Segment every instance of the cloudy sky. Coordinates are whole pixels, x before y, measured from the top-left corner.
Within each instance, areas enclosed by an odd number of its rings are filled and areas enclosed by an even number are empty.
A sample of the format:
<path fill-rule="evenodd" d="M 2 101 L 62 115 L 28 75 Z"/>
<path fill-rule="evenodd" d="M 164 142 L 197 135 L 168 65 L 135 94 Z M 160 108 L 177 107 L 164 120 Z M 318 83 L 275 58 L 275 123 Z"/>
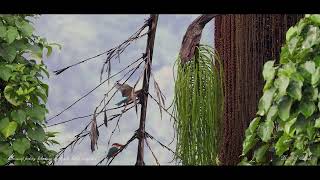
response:
<path fill-rule="evenodd" d="M 124 41 L 142 25 L 149 15 L 43 15 L 38 19 L 34 20 L 37 34 L 46 37 L 48 41 L 62 44 L 62 51 L 55 50 L 51 57 L 45 60 L 50 72 L 72 64 L 110 49 Z M 168 15 L 160 14 L 155 42 L 152 70 L 155 78 L 166 97 L 166 106 L 172 104 L 174 85 L 173 76 L 173 64 L 176 59 L 186 28 L 198 15 Z M 91 90 L 99 84 L 101 68 L 106 56 L 102 56 L 88 62 L 72 68 L 57 76 L 52 73 L 48 82 L 50 88 L 49 93 L 49 98 L 47 106 L 49 110 L 48 119 L 58 113 Z M 106 154 L 109 148 L 108 139 L 117 121 L 110 121 L 108 128 L 104 126 L 99 129 L 98 151 L 91 152 L 89 135 L 85 138 L 81 144 L 77 144 L 73 150 L 66 150 L 65 156 L 58 161 L 58 165 L 96 165 Z M 77 117 L 92 114 L 95 108 L 112 85 L 124 75 L 126 71 L 111 79 L 110 84 L 105 83 L 88 96 L 56 118 L 48 122 L 49 125 Z M 174 136 L 174 130 L 170 121 L 170 116 L 164 113 L 161 120 L 157 104 L 149 97 L 146 124 L 146 131 L 163 143 L 168 145 Z M 80 132 L 91 119 L 89 117 L 72 121 L 67 123 L 51 127 L 47 130 L 61 132 L 56 139 L 62 144 L 53 148 L 57 150 L 71 142 L 76 134 Z M 122 116 L 119 123 L 120 131 L 116 130 L 111 140 L 111 144 L 115 142 L 125 144 L 139 126 L 139 119 L 133 109 Z M 145 49 L 146 36 L 131 44 L 120 57 L 120 64 L 117 59 L 112 61 L 112 75 L 129 64 L 142 55 Z M 134 165 L 136 161 L 137 145 L 136 139 L 120 154 L 113 160 L 112 165 Z M 169 163 L 173 157 L 171 152 L 163 148 L 154 141 L 148 140 L 150 145 L 161 165 L 175 165 L 175 163 Z M 206 25 L 202 37 L 202 43 L 213 46 L 214 40 L 214 23 L 212 21 Z M 150 150 L 145 145 L 145 164 L 150 165 L 156 165 Z M 142 70 L 142 66 L 128 82 L 129 85 L 135 84 Z M 115 107 L 115 103 L 121 100 L 121 94 L 118 92 L 107 108 Z M 149 92 L 156 97 L 152 80 Z M 113 111 L 107 113 L 108 117 L 119 111 Z M 103 120 L 100 115 L 97 120 L 99 125 Z M 175 150 L 175 142 L 168 147 Z"/>

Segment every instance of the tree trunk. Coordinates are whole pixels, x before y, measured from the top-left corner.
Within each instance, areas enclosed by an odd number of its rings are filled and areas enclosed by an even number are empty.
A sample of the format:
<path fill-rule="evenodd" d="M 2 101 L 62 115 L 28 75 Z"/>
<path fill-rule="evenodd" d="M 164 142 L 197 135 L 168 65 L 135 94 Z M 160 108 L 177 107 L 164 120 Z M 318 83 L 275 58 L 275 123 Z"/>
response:
<path fill-rule="evenodd" d="M 259 100 L 261 96 L 264 83 L 262 72 L 263 66 L 266 61 L 275 59 L 279 63 L 279 55 L 281 47 L 285 39 L 285 34 L 289 27 L 295 24 L 304 15 L 298 14 L 287 15 L 283 14 L 279 15 L 273 14 L 257 14 L 237 15 L 224 15 L 215 18 L 215 46 L 223 62 L 225 78 L 225 104 L 223 124 L 223 139 L 220 156 L 220 160 L 223 165 L 236 165 L 240 159 L 239 157 L 242 151 L 242 145 L 244 137 L 244 133 L 250 122 L 255 117 Z"/>

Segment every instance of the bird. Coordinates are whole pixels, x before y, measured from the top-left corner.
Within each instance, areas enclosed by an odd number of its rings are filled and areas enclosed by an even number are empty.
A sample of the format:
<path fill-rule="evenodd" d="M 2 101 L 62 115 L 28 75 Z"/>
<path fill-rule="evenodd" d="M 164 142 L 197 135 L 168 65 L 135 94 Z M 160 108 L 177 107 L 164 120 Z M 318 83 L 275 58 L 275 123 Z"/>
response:
<path fill-rule="evenodd" d="M 134 88 L 127 84 L 123 83 L 124 84 L 119 83 L 119 81 L 117 81 L 115 87 L 121 92 L 122 96 L 123 97 L 125 97 L 119 102 L 115 104 L 118 106 L 119 106 L 123 104 L 128 104 L 130 102 L 135 100 L 135 98 L 140 96 L 140 94 L 141 90 L 135 91 L 134 92 Z"/>
<path fill-rule="evenodd" d="M 113 143 L 111 148 L 109 150 L 107 156 L 107 161 L 111 158 L 115 157 L 119 151 L 124 145 L 117 143 Z"/>

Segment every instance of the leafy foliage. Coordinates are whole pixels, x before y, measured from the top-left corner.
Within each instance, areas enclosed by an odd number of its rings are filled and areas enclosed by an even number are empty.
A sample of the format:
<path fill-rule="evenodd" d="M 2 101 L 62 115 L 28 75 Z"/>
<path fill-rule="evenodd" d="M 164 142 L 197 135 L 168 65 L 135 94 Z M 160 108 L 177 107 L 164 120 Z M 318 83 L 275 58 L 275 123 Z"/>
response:
<path fill-rule="evenodd" d="M 210 47 L 202 45 L 198 47 L 195 57 L 187 63 L 183 65 L 180 63 L 180 59 L 177 60 L 178 64 L 178 70 L 177 79 L 175 83 L 175 106 L 176 110 L 175 116 L 177 120 L 176 124 L 177 132 L 177 139 L 176 152 L 184 165 L 212 165 L 217 164 L 217 157 L 219 144 L 220 130 L 220 125 L 223 113 L 223 86 L 222 82 L 223 74 L 223 70 L 219 58 Z"/>
<path fill-rule="evenodd" d="M 264 64 L 263 75 L 265 82 L 264 93 L 259 103 L 257 116 L 250 124 L 246 132 L 243 144 L 242 161 L 239 165 L 247 165 L 251 164 L 256 165 L 319 165 L 320 133 L 320 96 L 319 92 L 320 76 L 320 15 L 307 15 L 287 31 L 285 44 L 281 49 L 280 60 L 280 64 L 275 66 L 273 61 L 269 61 Z"/>
<path fill-rule="evenodd" d="M 34 15 L 0 15 L 0 165 L 10 164 L 19 165 L 33 165 L 48 164 L 50 159 L 52 159 L 55 153 L 54 151 L 48 149 L 47 145 L 53 144 L 55 141 L 51 138 L 55 137 L 52 133 L 44 131 L 46 127 L 44 123 L 45 115 L 48 111 L 45 106 L 48 95 L 48 85 L 42 82 L 43 74 L 49 75 L 42 60 L 45 49 L 47 49 L 47 56 L 51 53 L 53 44 L 49 44 L 44 38 L 34 35 L 34 29 L 29 19 Z"/>

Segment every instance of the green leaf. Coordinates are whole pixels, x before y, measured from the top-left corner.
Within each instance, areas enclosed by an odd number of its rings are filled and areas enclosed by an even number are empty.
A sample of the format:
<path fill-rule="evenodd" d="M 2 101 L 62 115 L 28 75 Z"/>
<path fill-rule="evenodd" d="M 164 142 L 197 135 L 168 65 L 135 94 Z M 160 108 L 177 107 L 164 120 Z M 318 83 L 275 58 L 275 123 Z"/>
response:
<path fill-rule="evenodd" d="M 311 74 L 311 75 L 315 73 L 316 69 L 315 68 L 315 63 L 312 61 L 309 61 L 305 62 L 304 66 L 303 66 L 306 71 Z"/>
<path fill-rule="evenodd" d="M 9 122 L 8 126 L 1 130 L 1 131 L 5 138 L 9 138 L 7 137 L 11 136 L 15 134 L 15 131 L 17 127 L 17 123 L 15 122 Z"/>
<path fill-rule="evenodd" d="M 285 76 L 281 76 L 275 80 L 275 86 L 279 89 L 278 96 L 279 97 L 281 97 L 285 95 L 286 94 L 286 90 L 289 84 L 289 78 Z"/>
<path fill-rule="evenodd" d="M 318 143 L 313 145 L 312 145 L 310 149 L 310 151 L 311 151 L 313 155 L 317 156 L 319 159 L 320 155 L 320 144 Z"/>
<path fill-rule="evenodd" d="M 8 44 L 11 44 L 18 36 L 18 32 L 16 27 L 10 26 L 9 25 L 6 35 L 6 42 L 7 40 Z"/>
<path fill-rule="evenodd" d="M 311 21 L 319 26 L 320 24 L 320 15 L 316 14 L 312 15 L 308 18 L 311 20 Z"/>
<path fill-rule="evenodd" d="M 275 61 L 269 61 L 264 64 L 263 72 L 263 76 L 264 80 L 269 81 L 267 80 L 272 80 L 274 78 L 275 74 L 275 68 L 273 66 Z"/>
<path fill-rule="evenodd" d="M 28 137 L 30 137 L 30 138 L 39 142 L 44 142 L 44 141 L 46 137 L 46 135 L 42 127 L 41 126 L 37 126 L 37 127 L 29 129 L 28 128 L 27 134 L 28 132 Z"/>
<path fill-rule="evenodd" d="M 39 121 L 43 121 L 45 119 L 46 109 L 40 106 L 36 105 L 33 107 L 28 109 L 28 110 L 27 114 L 32 118 Z"/>
<path fill-rule="evenodd" d="M 315 123 L 314 127 L 316 128 L 320 128 L 320 118 L 319 118 L 315 120 Z"/>
<path fill-rule="evenodd" d="M 263 145 L 256 150 L 255 149 L 254 156 L 254 157 L 258 163 L 260 163 L 264 162 L 266 158 L 265 155 L 269 147 L 269 146 L 270 145 L 267 144 Z"/>
<path fill-rule="evenodd" d="M 298 158 L 295 154 L 296 153 L 292 152 L 289 157 L 285 160 L 285 164 L 283 165 L 295 165 L 296 162 Z"/>
<path fill-rule="evenodd" d="M 284 134 L 279 138 L 279 139 L 276 144 L 275 146 L 276 154 L 277 156 L 281 156 L 282 154 L 288 150 L 289 150 L 289 143 L 290 137 L 288 135 Z"/>
<path fill-rule="evenodd" d="M 15 48 L 16 47 L 10 46 L 9 46 L 3 49 L 2 57 L 7 61 L 7 62 L 12 63 L 12 61 L 16 58 L 17 52 Z"/>
<path fill-rule="evenodd" d="M 271 89 L 266 90 L 263 95 L 259 102 L 258 109 L 260 110 L 256 113 L 261 116 L 262 116 L 267 112 L 268 112 L 269 109 L 272 103 L 273 97 L 275 92 L 275 88 L 271 88 Z"/>
<path fill-rule="evenodd" d="M 273 121 L 278 113 L 278 107 L 275 105 L 271 106 L 271 107 L 268 112 L 267 115 L 266 121 Z"/>
<path fill-rule="evenodd" d="M 294 80 L 290 82 L 288 87 L 287 90 L 288 95 L 294 99 L 295 100 L 296 100 L 300 101 L 302 97 L 302 89 L 303 83 L 300 81 L 296 81 Z"/>
<path fill-rule="evenodd" d="M 306 37 L 302 44 L 302 49 L 309 49 L 315 45 L 315 44 L 319 44 L 320 38 L 320 32 L 318 27 L 314 26 L 313 26 L 311 27 L 310 27 Z"/>
<path fill-rule="evenodd" d="M 59 49 L 60 51 L 62 48 L 62 46 L 60 44 L 56 43 L 51 43 L 48 45 L 53 46 L 57 46 Z"/>
<path fill-rule="evenodd" d="M 7 157 L 3 154 L 0 153 L 0 165 L 2 166 L 7 164 L 8 162 L 8 157 Z"/>
<path fill-rule="evenodd" d="M 318 67 L 315 72 L 315 73 L 312 74 L 312 77 L 311 82 L 313 86 L 316 86 L 320 78 L 320 67 Z"/>
<path fill-rule="evenodd" d="M 309 101 L 302 101 L 299 106 L 300 112 L 307 118 L 311 116 L 314 112 L 316 109 L 315 104 L 313 102 Z"/>
<path fill-rule="evenodd" d="M 46 54 L 47 58 L 52 54 L 52 47 L 50 46 L 46 46 L 47 50 L 47 56 Z"/>
<path fill-rule="evenodd" d="M 296 34 L 297 30 L 297 27 L 293 26 L 289 28 L 286 34 L 286 41 L 289 41 L 294 34 Z"/>
<path fill-rule="evenodd" d="M 12 155 L 13 150 L 10 144 L 6 142 L 0 142 L 0 154 L 2 153 L 8 157 Z"/>
<path fill-rule="evenodd" d="M 292 105 L 293 100 L 292 99 L 288 97 L 284 97 L 279 104 L 279 116 L 281 120 L 285 121 L 289 118 L 290 114 L 290 110 Z"/>
<path fill-rule="evenodd" d="M 7 31 L 5 26 L 4 26 L 2 22 L 0 22 L 0 38 L 5 38 L 6 36 L 6 31 Z"/>
<path fill-rule="evenodd" d="M 12 93 L 13 89 L 14 88 L 10 85 L 7 85 L 4 90 L 4 95 L 7 101 L 13 105 L 16 106 L 18 106 L 24 102 L 20 100 L 18 100 L 10 95 Z"/>
<path fill-rule="evenodd" d="M 291 136 L 292 136 L 292 134 L 294 131 L 293 132 L 291 128 L 292 126 L 296 121 L 296 118 L 291 119 L 290 121 L 286 122 L 284 128 L 284 132 Z"/>
<path fill-rule="evenodd" d="M 13 147 L 14 151 L 18 152 L 20 154 L 24 154 L 26 150 L 28 150 L 30 147 L 30 143 L 28 139 L 24 138 L 18 138 L 20 139 L 16 139 L 13 143 Z"/>
<path fill-rule="evenodd" d="M 12 76 L 12 72 L 11 69 L 5 66 L 0 65 L 0 79 L 3 79 L 4 81 L 8 81 L 11 76 Z"/>
<path fill-rule="evenodd" d="M 257 143 L 257 139 L 255 138 L 255 134 L 251 134 L 253 135 L 246 136 L 246 137 L 243 143 L 243 150 L 242 155 L 246 155 L 249 150 Z"/>
<path fill-rule="evenodd" d="M 9 119 L 10 118 L 6 117 L 0 120 L 0 131 L 7 127 L 9 124 Z"/>
<path fill-rule="evenodd" d="M 21 125 L 24 121 L 25 123 L 26 117 L 26 113 L 22 110 L 14 110 L 16 111 L 12 111 L 11 114 L 11 118 L 19 124 Z"/>
<path fill-rule="evenodd" d="M 21 21 L 22 20 L 17 20 L 15 23 L 20 31 L 21 31 L 24 36 L 28 37 L 32 35 L 34 30 L 34 29 L 28 22 L 23 20 Z"/>
<path fill-rule="evenodd" d="M 249 126 L 248 129 L 251 135 L 252 134 L 253 134 L 258 126 L 261 118 L 259 117 L 254 118 L 252 121 L 251 121 Z"/>
<path fill-rule="evenodd" d="M 274 124 L 273 121 L 267 121 L 263 123 L 259 126 L 258 130 L 258 134 L 262 141 L 264 142 L 268 142 L 271 138 L 272 133 L 274 128 Z"/>
<path fill-rule="evenodd" d="M 293 39 L 292 37 L 288 44 L 288 50 L 290 54 L 294 54 L 293 53 L 297 46 L 299 39 L 297 37 L 293 37 Z"/>

